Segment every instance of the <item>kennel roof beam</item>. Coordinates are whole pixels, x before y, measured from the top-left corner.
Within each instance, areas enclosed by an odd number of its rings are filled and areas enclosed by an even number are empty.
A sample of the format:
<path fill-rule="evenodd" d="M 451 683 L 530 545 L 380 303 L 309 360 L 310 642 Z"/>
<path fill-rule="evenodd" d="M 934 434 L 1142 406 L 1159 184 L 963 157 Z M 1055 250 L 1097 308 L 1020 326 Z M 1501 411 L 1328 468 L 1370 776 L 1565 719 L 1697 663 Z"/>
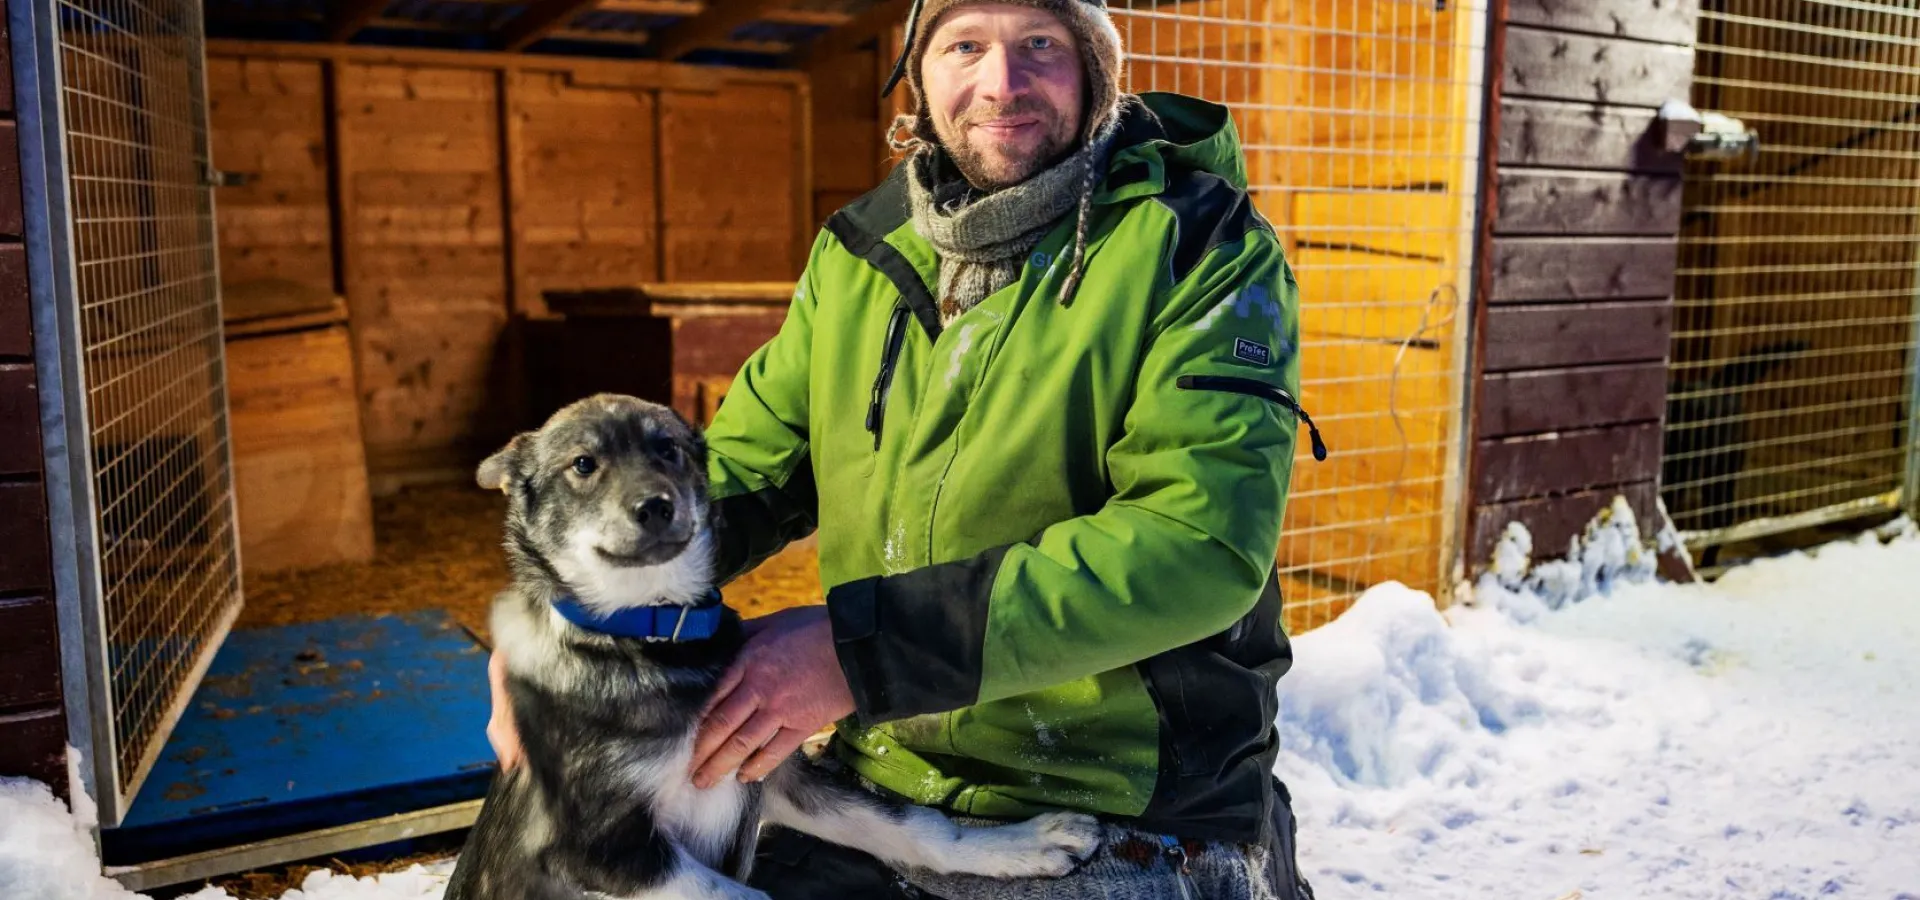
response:
<path fill-rule="evenodd" d="M 521 51 L 565 26 L 580 14 L 595 7 L 597 0 L 541 0 L 510 20 L 498 34 L 495 43 L 500 49 L 510 52 Z"/>
<path fill-rule="evenodd" d="M 329 4 L 329 15 L 327 25 L 329 42 L 344 43 L 370 24 L 383 13 L 388 5 L 388 0 L 340 0 Z"/>
<path fill-rule="evenodd" d="M 797 67 L 803 67 L 819 61 L 850 52 L 891 28 L 901 26 L 909 7 L 909 0 L 881 0 L 874 5 L 800 50 L 790 62 Z"/>
<path fill-rule="evenodd" d="M 707 5 L 702 13 L 660 31 L 655 40 L 659 58 L 668 61 L 675 61 L 697 50 L 727 44 L 736 30 L 745 25 L 762 20 L 782 5 L 780 0 L 717 0 Z"/>

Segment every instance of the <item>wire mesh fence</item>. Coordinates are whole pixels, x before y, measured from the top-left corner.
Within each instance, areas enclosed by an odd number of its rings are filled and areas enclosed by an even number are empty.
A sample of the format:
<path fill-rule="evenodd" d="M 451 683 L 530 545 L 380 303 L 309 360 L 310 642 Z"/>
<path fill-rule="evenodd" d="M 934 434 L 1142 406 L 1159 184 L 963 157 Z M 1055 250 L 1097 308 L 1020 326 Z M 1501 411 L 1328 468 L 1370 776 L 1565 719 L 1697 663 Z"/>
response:
<path fill-rule="evenodd" d="M 60 101 L 65 129 L 72 250 L 99 555 L 116 808 L 125 808 L 240 601 L 225 405 L 221 315 L 216 282 L 202 63 L 201 6 L 192 0 L 58 0 L 54 7 L 58 30 Z"/>
<path fill-rule="evenodd" d="M 1912 444 L 1909 427 L 1920 259 L 1920 9 L 1856 0 L 1706 0 L 1699 23 L 1693 104 L 1739 118 L 1761 135 L 1761 154 L 1751 163 L 1689 163 L 1672 350 L 1663 497 L 1677 527 L 1709 564 L 1720 545 L 1897 506 Z"/>
<path fill-rule="evenodd" d="M 1447 585 L 1458 472 L 1458 417 L 1481 135 L 1480 104 L 1486 13 L 1484 2 L 1381 0 L 1205 0 L 1177 3 L 1130 0 L 1110 4 L 1128 51 L 1128 90 L 1181 92 L 1228 105 L 1247 151 L 1251 194 L 1280 237 L 1300 285 L 1304 400 L 1334 447 L 1328 461 L 1315 463 L 1301 442 L 1278 556 L 1291 629 L 1305 629 L 1331 620 L 1368 586 L 1394 580 L 1441 595 Z"/>

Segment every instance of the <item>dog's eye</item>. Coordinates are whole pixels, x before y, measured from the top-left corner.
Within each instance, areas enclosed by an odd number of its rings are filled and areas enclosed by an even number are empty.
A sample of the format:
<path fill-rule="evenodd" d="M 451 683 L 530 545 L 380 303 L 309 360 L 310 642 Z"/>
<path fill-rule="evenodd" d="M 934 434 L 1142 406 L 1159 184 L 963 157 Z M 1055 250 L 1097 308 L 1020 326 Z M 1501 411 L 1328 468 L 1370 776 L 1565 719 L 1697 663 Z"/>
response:
<path fill-rule="evenodd" d="M 655 454 L 665 461 L 671 464 L 678 464 L 681 460 L 681 451 L 679 445 L 671 440 L 661 440 L 656 442 L 654 450 Z"/>
<path fill-rule="evenodd" d="M 575 458 L 572 462 L 571 467 L 575 473 L 583 477 L 592 475 L 597 469 L 597 461 L 590 456 L 583 455 Z"/>

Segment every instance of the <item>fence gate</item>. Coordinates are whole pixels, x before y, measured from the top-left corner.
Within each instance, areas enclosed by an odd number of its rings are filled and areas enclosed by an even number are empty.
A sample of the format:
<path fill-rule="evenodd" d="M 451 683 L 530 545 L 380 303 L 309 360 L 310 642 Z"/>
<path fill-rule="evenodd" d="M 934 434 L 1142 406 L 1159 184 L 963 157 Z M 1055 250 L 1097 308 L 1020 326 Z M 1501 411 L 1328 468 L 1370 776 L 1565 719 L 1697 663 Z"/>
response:
<path fill-rule="evenodd" d="M 42 266 L 35 297 L 42 344 L 41 358 L 55 364 L 62 412 L 47 418 L 67 450 L 58 472 L 49 466 L 49 506 L 73 522 L 72 535 L 56 535 L 56 552 L 74 579 L 67 593 L 79 598 L 80 638 L 68 652 L 69 681 L 77 663 L 87 674 L 83 705 L 70 705 L 70 715 L 85 715 L 102 824 L 117 824 L 240 606 L 237 539 L 231 486 L 220 304 L 217 283 L 203 67 L 203 18 L 198 0 L 30 0 L 31 13 L 13 15 L 16 50 L 36 62 L 20 89 L 24 157 L 31 177 L 45 175 L 45 193 L 29 200 L 29 242 Z"/>
<path fill-rule="evenodd" d="M 1297 631 L 1332 620 L 1366 587 L 1393 579 L 1442 596 L 1452 581 L 1460 500 L 1462 384 L 1481 138 L 1480 111 L 1487 15 L 1484 0 L 1191 0 L 1175 3 L 1129 0 L 1110 4 L 1128 52 L 1127 90 L 1188 93 L 1229 105 L 1247 152 L 1251 194 L 1283 242 L 1302 294 L 1303 401 L 1325 433 L 1333 454 L 1316 464 L 1300 442 L 1279 554 L 1289 629 Z"/>
<path fill-rule="evenodd" d="M 1760 135 L 1761 153 L 1755 161 L 1688 164 L 1667 424 L 1663 500 L 1689 543 L 1712 557 L 1717 546 L 1913 503 L 1912 412 L 1920 258 L 1920 8 L 1861 0 L 1705 0 L 1700 16 L 1693 104 L 1739 118 Z"/>

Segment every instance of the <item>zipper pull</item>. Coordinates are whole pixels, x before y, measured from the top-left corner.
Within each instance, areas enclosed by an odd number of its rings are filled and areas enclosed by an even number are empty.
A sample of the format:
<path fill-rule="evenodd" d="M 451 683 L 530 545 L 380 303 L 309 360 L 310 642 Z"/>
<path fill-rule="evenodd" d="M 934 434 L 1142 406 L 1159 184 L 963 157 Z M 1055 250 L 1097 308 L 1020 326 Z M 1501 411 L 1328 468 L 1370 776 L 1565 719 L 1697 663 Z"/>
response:
<path fill-rule="evenodd" d="M 1181 900 L 1196 900 L 1190 881 L 1190 860 L 1184 848 L 1177 839 L 1170 835 L 1161 835 L 1160 840 L 1164 846 L 1163 854 L 1174 873 L 1174 878 Z"/>
<path fill-rule="evenodd" d="M 905 333 L 905 327 L 909 312 L 903 302 L 895 306 L 890 317 L 884 343 L 881 364 L 872 387 L 865 423 L 865 427 L 873 436 L 873 446 L 876 453 L 880 450 L 885 404 Z"/>

